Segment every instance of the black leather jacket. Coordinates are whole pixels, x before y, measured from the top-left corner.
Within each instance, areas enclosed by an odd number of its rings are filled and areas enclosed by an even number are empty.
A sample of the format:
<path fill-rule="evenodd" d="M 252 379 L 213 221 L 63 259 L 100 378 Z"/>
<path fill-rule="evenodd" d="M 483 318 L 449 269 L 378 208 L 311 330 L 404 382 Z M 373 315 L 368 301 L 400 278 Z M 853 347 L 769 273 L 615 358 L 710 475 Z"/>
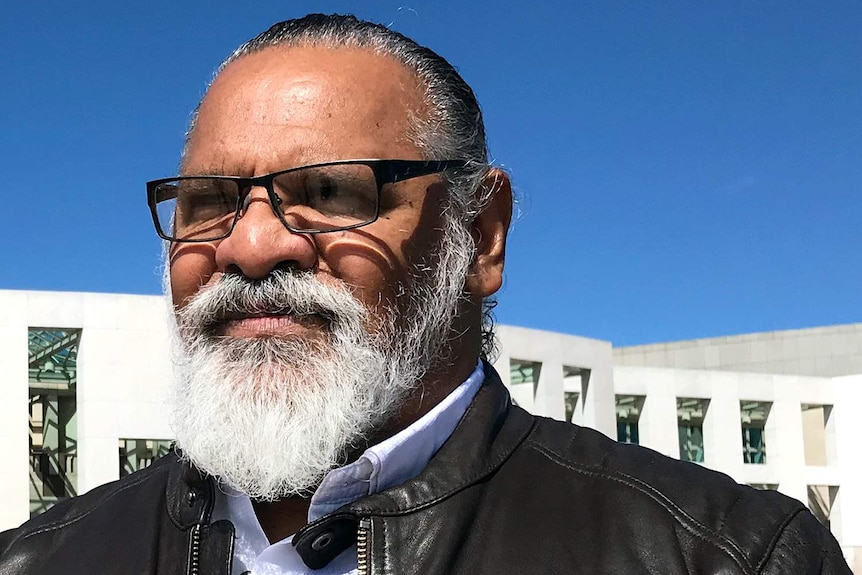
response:
<path fill-rule="evenodd" d="M 303 528 L 293 539 L 308 566 L 319 567 L 355 543 L 361 573 L 411 574 L 640 573 L 743 573 L 747 574 L 850 573 L 835 539 L 800 503 L 774 492 L 765 492 L 738 485 L 724 475 L 635 446 L 617 444 L 595 431 L 532 416 L 510 403 L 509 395 L 490 366 L 486 366 L 487 380 L 454 433 L 420 475 L 402 485 L 358 501 Z M 210 522 L 215 486 L 171 454 L 143 471 L 60 504 L 17 529 L 0 534 L 0 575 L 146 574 L 230 574 L 234 527 L 227 521 Z"/>

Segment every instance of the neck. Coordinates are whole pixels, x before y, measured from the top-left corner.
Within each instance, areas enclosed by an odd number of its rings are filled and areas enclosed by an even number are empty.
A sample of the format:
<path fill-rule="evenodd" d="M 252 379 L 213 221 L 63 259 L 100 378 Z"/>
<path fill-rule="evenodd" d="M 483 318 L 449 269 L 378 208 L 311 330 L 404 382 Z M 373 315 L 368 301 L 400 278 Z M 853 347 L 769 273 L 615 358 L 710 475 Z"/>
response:
<path fill-rule="evenodd" d="M 252 505 L 258 520 L 268 540 L 271 544 L 282 540 L 294 534 L 307 524 L 308 511 L 311 500 L 299 497 L 291 497 L 273 502 L 252 501 Z"/>

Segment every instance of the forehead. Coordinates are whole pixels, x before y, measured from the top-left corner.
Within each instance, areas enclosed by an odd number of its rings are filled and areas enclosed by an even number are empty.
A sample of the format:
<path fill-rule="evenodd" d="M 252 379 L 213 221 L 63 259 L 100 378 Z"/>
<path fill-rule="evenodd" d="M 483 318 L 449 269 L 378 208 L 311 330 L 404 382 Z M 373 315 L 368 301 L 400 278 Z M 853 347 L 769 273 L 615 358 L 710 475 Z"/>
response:
<path fill-rule="evenodd" d="M 333 48 L 317 46 L 273 47 L 242 57 L 228 65 L 215 80 L 201 104 L 184 160 L 186 171 L 252 172 L 263 173 L 306 163 L 339 159 L 384 157 L 422 158 L 412 136 L 416 118 L 424 115 L 424 105 L 419 82 L 413 74 L 393 58 L 362 48 Z"/>

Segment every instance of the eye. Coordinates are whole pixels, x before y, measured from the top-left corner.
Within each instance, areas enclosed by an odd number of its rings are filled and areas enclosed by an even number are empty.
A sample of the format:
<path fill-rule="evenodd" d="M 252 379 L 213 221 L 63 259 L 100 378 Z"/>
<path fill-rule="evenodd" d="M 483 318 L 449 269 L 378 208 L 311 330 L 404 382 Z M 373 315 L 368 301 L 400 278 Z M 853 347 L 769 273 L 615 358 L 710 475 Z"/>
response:
<path fill-rule="evenodd" d="M 318 182 L 315 190 L 320 200 L 324 201 L 333 199 L 338 195 L 339 191 L 337 183 L 328 178 L 321 178 L 321 181 Z"/>
<path fill-rule="evenodd" d="M 205 222 L 221 218 L 235 210 L 237 198 L 236 186 L 229 182 L 201 179 L 182 182 L 182 186 L 178 187 L 178 216 L 180 221 L 188 225 Z"/>
<path fill-rule="evenodd" d="M 285 216 L 305 220 L 296 226 L 322 228 L 346 226 L 373 220 L 377 212 L 377 187 L 374 173 L 369 166 L 361 164 L 334 164 L 332 165 L 312 166 L 287 172 L 276 177 L 273 182 L 275 193 L 285 201 L 279 206 Z"/>

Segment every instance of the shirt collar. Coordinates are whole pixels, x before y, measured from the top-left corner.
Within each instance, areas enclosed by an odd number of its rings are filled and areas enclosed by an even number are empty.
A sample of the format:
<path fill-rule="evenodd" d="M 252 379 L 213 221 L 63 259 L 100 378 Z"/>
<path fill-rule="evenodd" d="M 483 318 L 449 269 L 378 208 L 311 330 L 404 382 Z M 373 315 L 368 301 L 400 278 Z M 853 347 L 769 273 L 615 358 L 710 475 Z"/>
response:
<path fill-rule="evenodd" d="M 467 379 L 420 419 L 390 438 L 366 450 L 360 458 L 351 464 L 330 471 L 312 497 L 308 514 L 308 522 L 313 521 L 351 502 L 402 483 L 418 475 L 452 433 L 485 380 L 483 365 L 481 361 Z M 226 485 L 220 485 L 212 520 L 229 519 L 236 527 L 236 551 L 250 560 L 264 551 L 269 544 L 257 519 L 249 498 Z"/>
<path fill-rule="evenodd" d="M 483 362 L 479 361 L 478 365 L 466 380 L 422 417 L 400 432 L 384 441 L 369 448 L 355 462 L 328 472 L 311 500 L 307 521 L 313 521 L 332 512 L 346 504 L 402 483 L 418 475 L 455 429 L 484 380 Z"/>

